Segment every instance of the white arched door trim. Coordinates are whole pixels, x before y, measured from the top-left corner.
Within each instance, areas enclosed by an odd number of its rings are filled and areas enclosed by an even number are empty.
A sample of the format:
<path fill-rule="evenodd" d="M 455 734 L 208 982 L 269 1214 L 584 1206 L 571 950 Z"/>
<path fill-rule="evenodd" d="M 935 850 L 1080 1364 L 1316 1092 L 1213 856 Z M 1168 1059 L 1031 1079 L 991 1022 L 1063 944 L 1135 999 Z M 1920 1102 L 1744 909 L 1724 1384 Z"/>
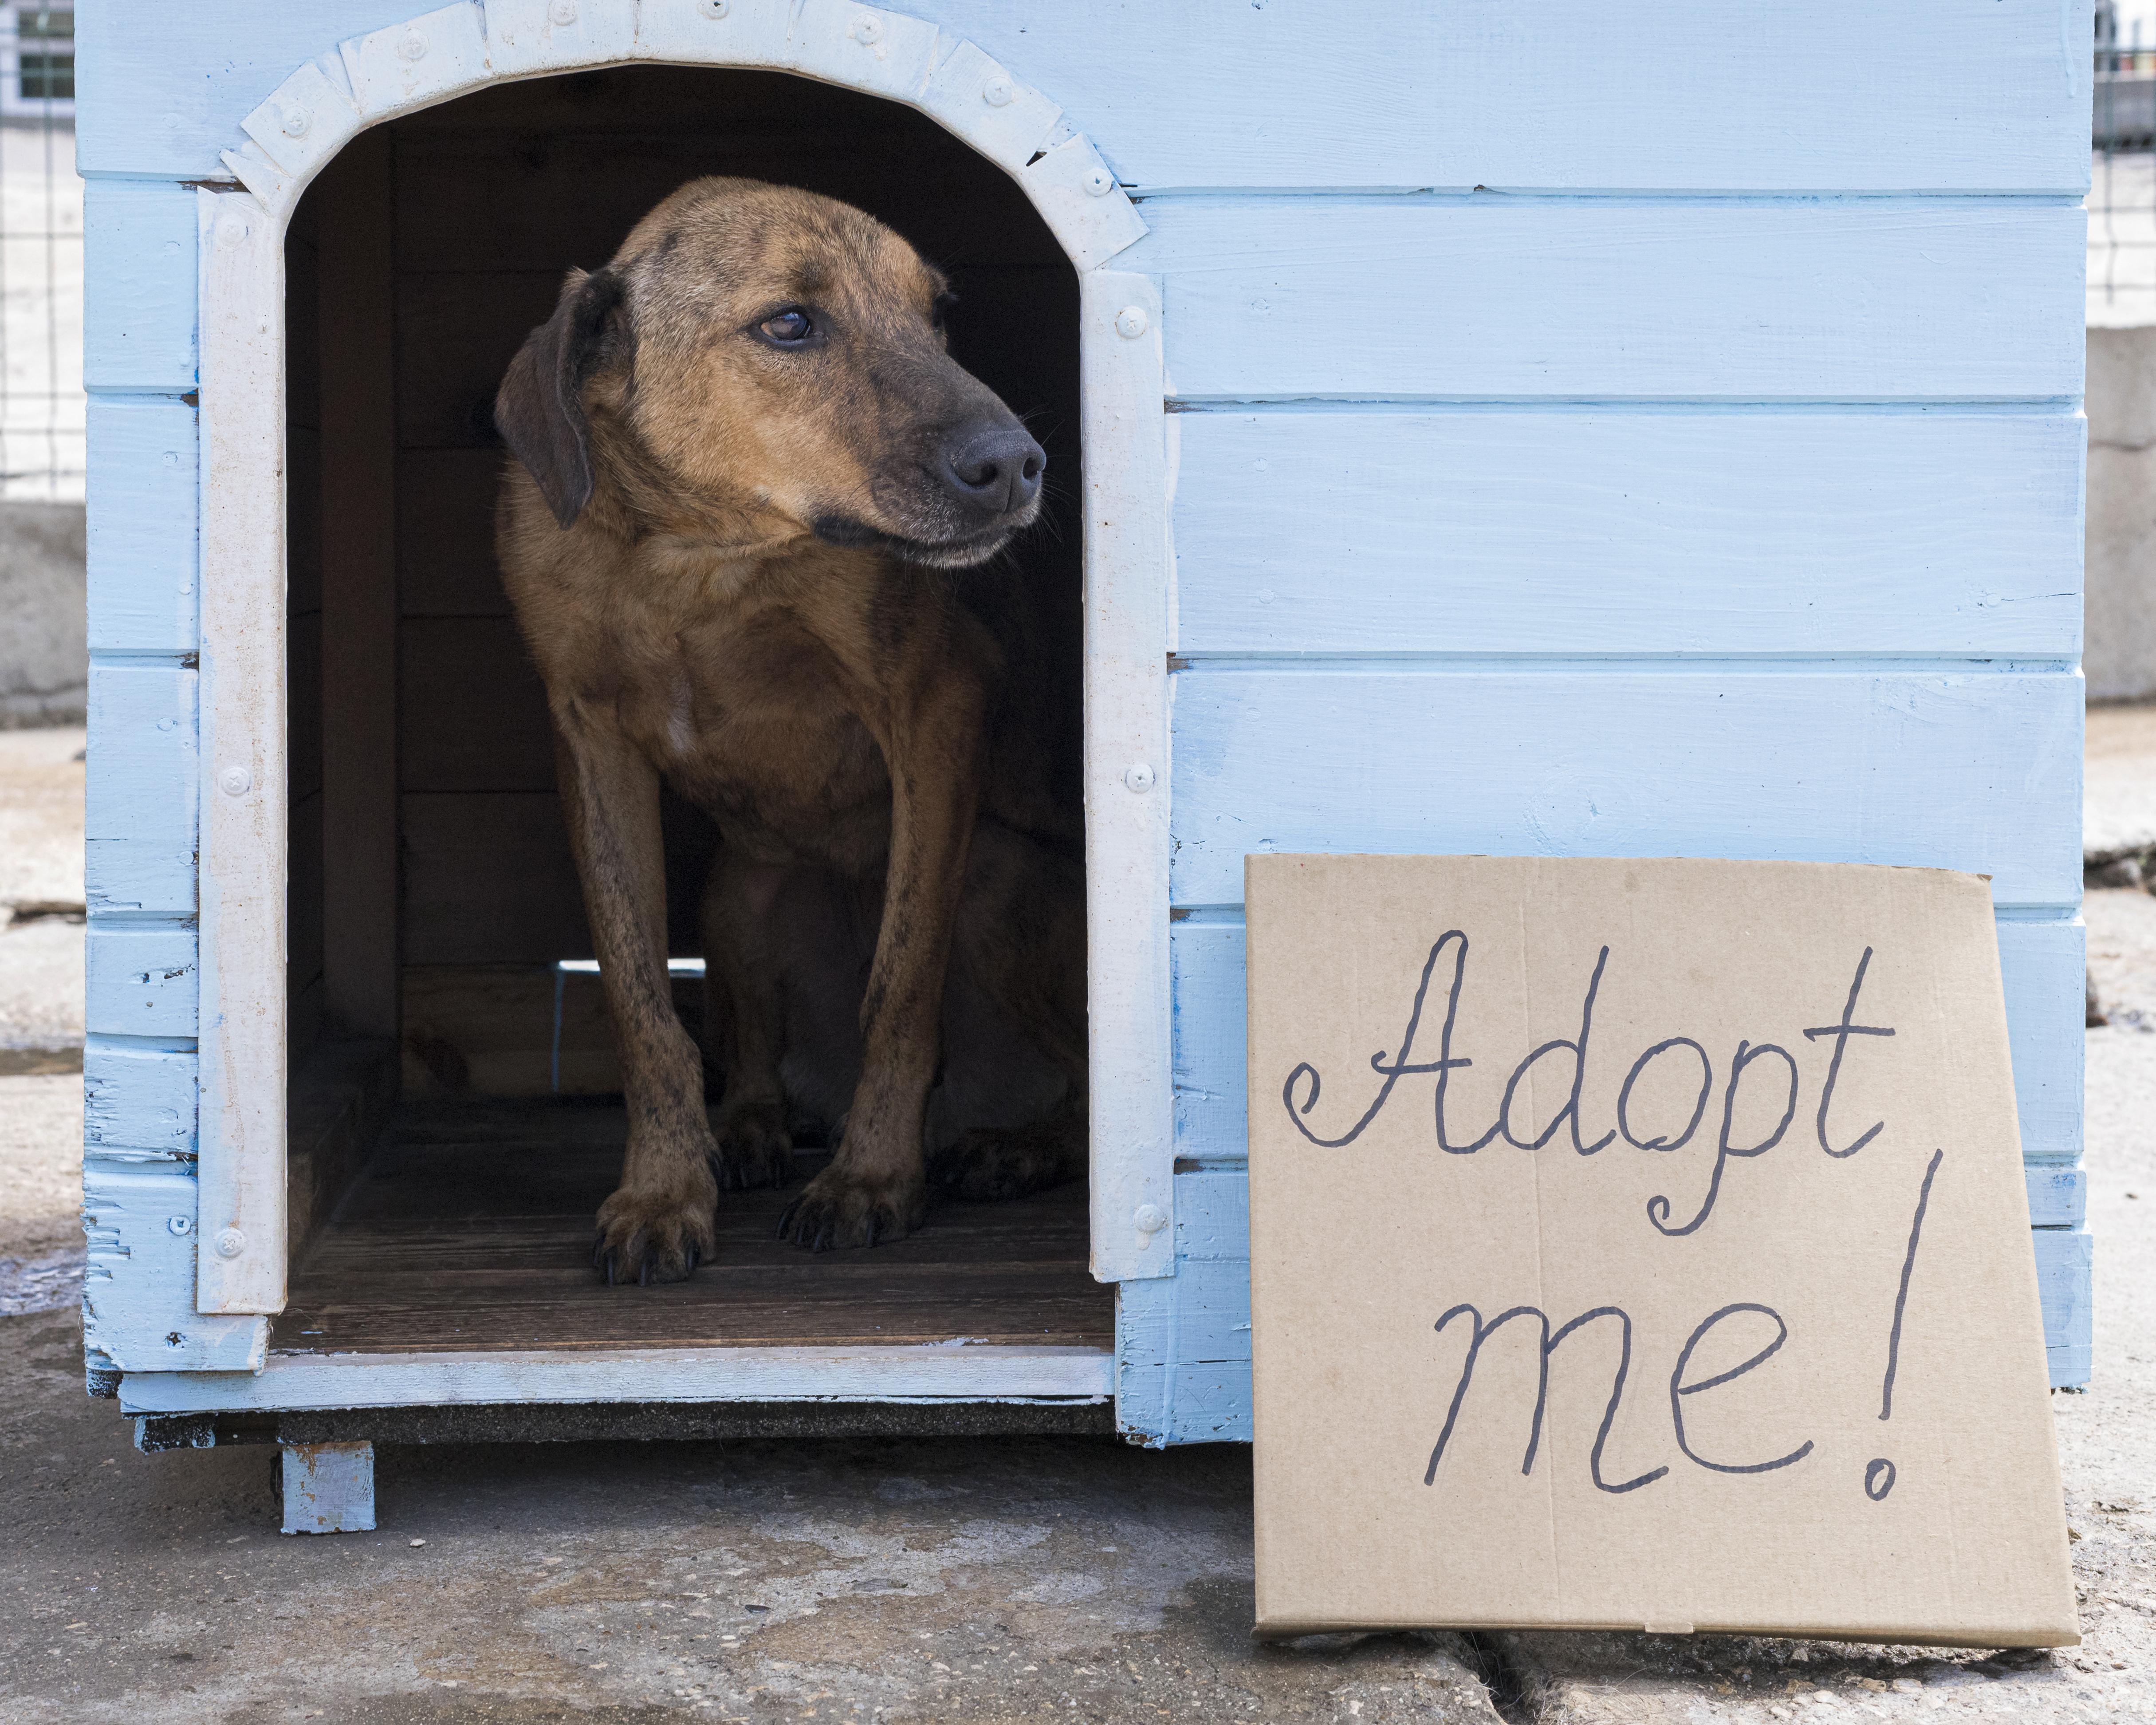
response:
<path fill-rule="evenodd" d="M 780 69 L 918 108 L 1001 167 L 1023 187 L 1080 274 L 1085 490 L 1086 770 L 1094 1274 L 1106 1281 L 1173 1274 L 1173 1111 L 1168 924 L 1168 487 L 1158 290 L 1148 277 L 1103 267 L 1147 231 L 1113 175 L 1052 101 L 932 22 L 839 0 L 489 0 L 448 7 L 347 41 L 299 69 L 239 125 L 246 140 L 222 157 L 239 183 L 199 192 L 203 753 L 198 1310 L 274 1314 L 285 1301 L 286 860 L 284 238 L 291 210 L 314 176 L 362 130 L 497 82 L 636 62 Z"/>

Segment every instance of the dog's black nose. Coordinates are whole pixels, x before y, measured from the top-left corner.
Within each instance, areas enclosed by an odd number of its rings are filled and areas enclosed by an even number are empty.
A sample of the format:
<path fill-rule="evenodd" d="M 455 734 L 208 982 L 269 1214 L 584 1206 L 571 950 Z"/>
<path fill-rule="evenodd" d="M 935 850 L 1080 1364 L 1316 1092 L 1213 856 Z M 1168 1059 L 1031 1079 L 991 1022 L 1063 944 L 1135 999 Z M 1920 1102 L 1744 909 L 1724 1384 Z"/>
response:
<path fill-rule="evenodd" d="M 1045 451 L 1020 426 L 1008 424 L 975 428 L 962 433 L 947 447 L 945 483 L 962 500 L 983 512 L 998 516 L 1013 513 L 1029 505 L 1039 494 L 1045 464 Z"/>

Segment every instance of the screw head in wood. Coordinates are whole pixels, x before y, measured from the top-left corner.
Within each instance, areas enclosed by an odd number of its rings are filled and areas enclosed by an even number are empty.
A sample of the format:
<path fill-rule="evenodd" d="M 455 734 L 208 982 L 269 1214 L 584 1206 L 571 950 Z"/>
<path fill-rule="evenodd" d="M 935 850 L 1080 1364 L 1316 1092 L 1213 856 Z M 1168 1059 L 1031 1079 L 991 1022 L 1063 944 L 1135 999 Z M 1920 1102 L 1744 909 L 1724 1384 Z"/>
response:
<path fill-rule="evenodd" d="M 700 0 L 700 10 L 706 18 L 714 20 L 721 20 L 728 15 L 730 9 L 730 0 Z"/>
<path fill-rule="evenodd" d="M 221 217 L 217 224 L 216 234 L 218 244 L 226 249 L 236 249 L 244 242 L 249 234 L 249 225 L 245 218 L 235 213 Z"/>
<path fill-rule="evenodd" d="M 1116 318 L 1115 326 L 1118 332 L 1126 338 L 1135 338 L 1144 334 L 1149 326 L 1149 319 L 1146 309 L 1132 305 L 1123 309 Z"/>
<path fill-rule="evenodd" d="M 280 130 L 288 136 L 297 138 L 306 133 L 311 123 L 311 115 L 304 106 L 295 103 L 285 105 L 280 112 Z"/>
<path fill-rule="evenodd" d="M 1114 176 L 1106 167 L 1097 165 L 1087 171 L 1082 182 L 1085 189 L 1089 195 L 1096 197 L 1105 196 L 1114 188 L 1116 182 Z"/>
<path fill-rule="evenodd" d="M 192 1232 L 193 1224 L 192 1219 L 185 1215 L 175 1215 L 169 1218 L 167 1224 L 168 1231 L 175 1236 L 184 1236 Z"/>
<path fill-rule="evenodd" d="M 1132 765 L 1127 769 L 1124 778 L 1127 786 L 1135 793 L 1145 793 L 1152 788 L 1155 781 L 1154 769 L 1147 763 L 1139 762 Z"/>
<path fill-rule="evenodd" d="M 228 1260 L 239 1256 L 244 1251 L 246 1243 L 244 1234 L 237 1228 L 228 1227 L 218 1232 L 215 1240 L 215 1250 L 219 1256 Z"/>
<path fill-rule="evenodd" d="M 416 62 L 424 57 L 428 52 L 429 44 L 425 35 L 415 29 L 408 33 L 398 44 L 396 51 L 399 57 L 408 62 Z"/>
<path fill-rule="evenodd" d="M 997 76 L 988 80 L 983 89 L 983 100 L 990 106 L 999 107 L 1009 105 L 1014 99 L 1014 88 L 1009 77 Z"/>
<path fill-rule="evenodd" d="M 220 788 L 226 794 L 236 797 L 245 793 L 252 786 L 251 774 L 246 767 L 235 763 L 226 767 L 220 771 L 218 780 Z"/>
<path fill-rule="evenodd" d="M 552 23 L 558 26 L 567 26 L 576 22 L 578 13 L 574 0 L 553 0 L 548 14 Z"/>
<path fill-rule="evenodd" d="M 880 20 L 871 15 L 863 14 L 857 18 L 848 33 L 864 45 L 872 45 L 881 39 L 882 30 Z"/>
<path fill-rule="evenodd" d="M 1134 1220 L 1139 1231 L 1148 1235 L 1158 1233 L 1168 1225 L 1168 1217 L 1158 1205 L 1148 1203 L 1138 1206 L 1135 1213 Z"/>

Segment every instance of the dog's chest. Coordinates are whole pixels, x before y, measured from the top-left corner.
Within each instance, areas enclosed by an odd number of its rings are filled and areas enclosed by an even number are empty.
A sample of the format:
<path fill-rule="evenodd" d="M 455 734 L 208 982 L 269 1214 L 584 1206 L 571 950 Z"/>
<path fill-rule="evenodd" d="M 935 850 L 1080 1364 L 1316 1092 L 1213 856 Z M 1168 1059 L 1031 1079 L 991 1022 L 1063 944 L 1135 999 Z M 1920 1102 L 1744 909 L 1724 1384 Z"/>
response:
<path fill-rule="evenodd" d="M 887 844 L 891 783 L 883 754 L 849 699 L 835 665 L 814 640 L 778 619 L 738 628 L 683 631 L 677 650 L 639 680 L 631 726 L 639 743 L 680 792 L 713 816 L 732 842 L 822 857 L 840 866 L 865 865 L 881 856 Z"/>

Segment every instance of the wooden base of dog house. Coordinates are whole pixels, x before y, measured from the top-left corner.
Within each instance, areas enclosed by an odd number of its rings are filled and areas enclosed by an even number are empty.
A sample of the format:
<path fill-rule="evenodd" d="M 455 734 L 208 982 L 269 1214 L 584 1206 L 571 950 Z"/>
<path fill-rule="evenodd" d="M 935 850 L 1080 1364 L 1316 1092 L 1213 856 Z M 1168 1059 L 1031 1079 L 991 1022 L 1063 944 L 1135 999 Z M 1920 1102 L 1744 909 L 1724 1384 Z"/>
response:
<path fill-rule="evenodd" d="M 787 1189 L 721 1194 L 717 1251 L 688 1281 L 644 1287 L 605 1286 L 592 1271 L 593 1215 L 619 1177 L 626 1119 L 619 1106 L 501 1102 L 404 1109 L 332 1218 L 303 1252 L 270 1341 L 273 1352 L 384 1353 L 702 1348 L 884 1347 L 929 1343 L 1110 1349 L 1114 1329 L 1112 1290 L 1091 1277 L 1084 1183 L 1009 1204 L 937 1203 L 923 1230 L 891 1245 L 812 1254 L 776 1238 L 778 1218 L 825 1157 L 800 1154 Z"/>
<path fill-rule="evenodd" d="M 778 1216 L 824 1158 L 802 1154 L 788 1189 L 722 1196 L 716 1255 L 685 1283 L 607 1287 L 591 1270 L 592 1215 L 616 1179 L 626 1121 L 613 1103 L 497 1101 L 407 1106 L 299 1259 L 260 1373 L 127 1373 L 119 1391 L 144 1450 L 276 1442 L 288 1532 L 371 1526 L 373 1443 L 1112 1432 L 1114 1291 L 1091 1276 L 1084 1183 L 999 1205 L 937 1202 L 922 1231 L 890 1246 L 810 1254 L 776 1239 Z"/>

